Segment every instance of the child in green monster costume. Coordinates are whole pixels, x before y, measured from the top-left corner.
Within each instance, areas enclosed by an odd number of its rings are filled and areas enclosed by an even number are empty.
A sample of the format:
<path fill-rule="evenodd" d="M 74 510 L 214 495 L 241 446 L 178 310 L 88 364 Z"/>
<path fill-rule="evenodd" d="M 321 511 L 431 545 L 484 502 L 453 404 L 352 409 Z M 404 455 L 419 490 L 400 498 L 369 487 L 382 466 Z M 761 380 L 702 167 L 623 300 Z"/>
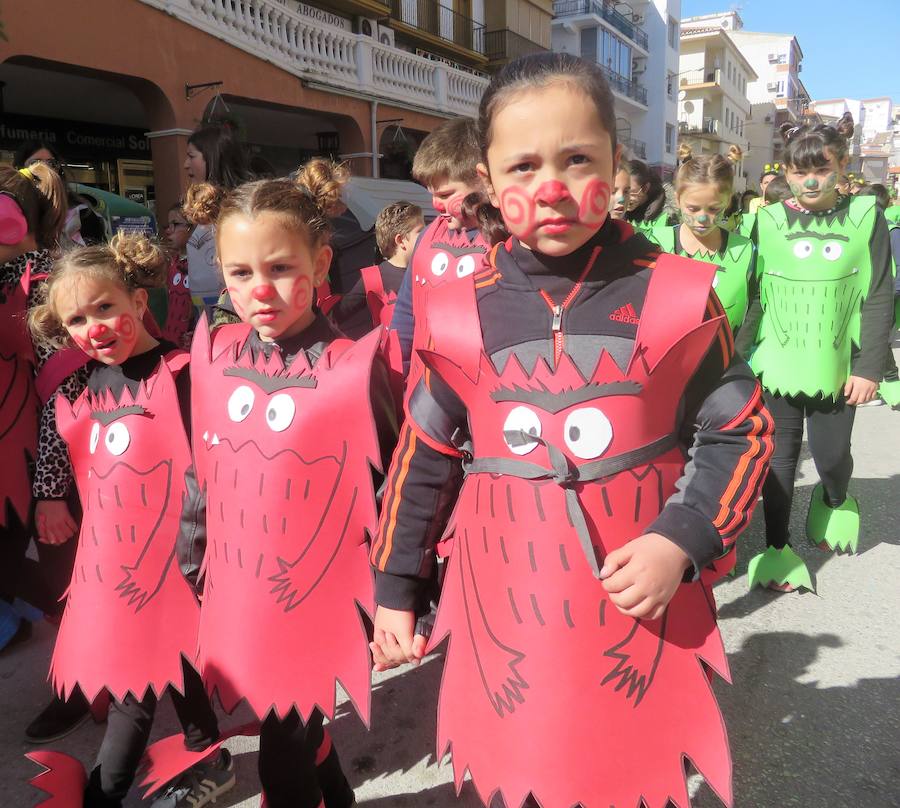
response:
<path fill-rule="evenodd" d="M 760 209 L 757 222 L 758 256 L 756 275 L 759 296 L 752 302 L 748 326 L 758 306 L 761 314 L 750 361 L 763 386 L 766 403 L 776 423 L 775 450 L 763 492 L 768 550 L 750 561 L 749 581 L 786 591 L 812 586 L 806 565 L 789 546 L 789 524 L 795 474 L 806 420 L 809 445 L 821 481 L 814 489 L 806 526 L 808 538 L 822 549 L 856 551 L 859 531 L 858 502 L 847 493 L 853 466 L 849 443 L 856 406 L 873 400 L 884 367 L 892 316 L 892 268 L 887 225 L 873 197 L 842 197 L 835 188 L 848 160 L 847 139 L 853 133 L 853 118 L 846 114 L 835 126 L 784 127 L 786 176 L 795 198 Z"/>
<path fill-rule="evenodd" d="M 680 166 L 675 179 L 675 193 L 682 224 L 658 226 L 646 235 L 665 252 L 685 256 L 715 264 L 719 267 L 713 285 L 725 311 L 733 332 L 737 332 L 743 322 L 748 306 L 748 286 L 754 267 L 755 250 L 750 240 L 736 232 L 732 232 L 722 226 L 722 218 L 732 196 L 734 177 L 733 165 L 741 159 L 741 150 L 733 145 L 727 158 L 720 155 L 708 155 L 693 157 L 689 146 L 683 143 L 679 150 Z"/>

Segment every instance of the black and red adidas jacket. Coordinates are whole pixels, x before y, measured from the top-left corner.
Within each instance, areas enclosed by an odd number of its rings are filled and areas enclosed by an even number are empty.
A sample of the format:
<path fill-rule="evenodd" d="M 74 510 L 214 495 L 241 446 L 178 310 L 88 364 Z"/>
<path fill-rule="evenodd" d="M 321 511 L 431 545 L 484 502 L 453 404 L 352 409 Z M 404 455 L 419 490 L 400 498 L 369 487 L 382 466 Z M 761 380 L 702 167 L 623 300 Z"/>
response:
<path fill-rule="evenodd" d="M 562 349 L 589 374 L 603 348 L 623 367 L 631 355 L 643 302 L 658 249 L 629 227 L 608 221 L 590 242 L 571 255 L 555 258 L 533 253 L 513 239 L 495 248 L 488 265 L 474 277 L 486 354 L 501 368 L 513 353 L 526 369 L 542 356 L 551 364 Z M 738 534 L 746 527 L 759 494 L 771 449 L 773 424 L 762 403 L 759 386 L 748 366 L 736 352 L 726 318 L 717 339 L 685 390 L 680 438 L 688 461 L 677 491 L 648 530 L 667 536 L 691 557 L 695 574 L 732 547 Z M 409 397 L 409 411 L 420 432 L 404 424 L 388 477 L 378 534 L 370 554 L 376 570 L 376 602 L 389 608 L 421 610 L 434 564 L 434 545 L 441 536 L 462 483 L 461 451 L 468 436 L 466 408 L 436 376 L 427 385 L 422 381 Z M 718 317 L 724 311 L 712 293 L 706 318 Z M 603 247 L 599 258 L 585 276 L 588 259 L 597 244 Z"/>

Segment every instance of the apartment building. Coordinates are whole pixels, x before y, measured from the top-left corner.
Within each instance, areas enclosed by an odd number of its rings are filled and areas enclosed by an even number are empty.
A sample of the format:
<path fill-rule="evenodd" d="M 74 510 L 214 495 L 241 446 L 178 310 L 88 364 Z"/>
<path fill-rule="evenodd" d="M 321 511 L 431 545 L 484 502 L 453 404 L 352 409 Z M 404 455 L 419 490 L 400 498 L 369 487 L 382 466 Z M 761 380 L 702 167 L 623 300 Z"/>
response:
<path fill-rule="evenodd" d="M 766 164 L 780 161 L 783 145 L 778 129 L 782 123 L 799 121 L 809 102 L 809 95 L 801 79 L 803 52 L 796 37 L 791 34 L 746 31 L 739 13 L 734 11 L 687 18 L 681 22 L 683 27 L 719 27 L 726 31 L 737 48 L 756 74 L 756 79 L 747 83 L 747 97 L 751 105 L 750 118 L 744 128 L 747 135 L 748 151 L 744 161 L 744 169 L 751 186 Z"/>
<path fill-rule="evenodd" d="M 627 156 L 645 161 L 667 179 L 671 177 L 676 166 L 677 130 L 677 88 L 680 0 L 630 0 L 626 3 L 607 0 L 553 0 L 552 50 L 578 55 L 600 65 L 608 80 L 615 99 L 618 140 L 624 145 Z"/>
<path fill-rule="evenodd" d="M 855 127 L 854 135 L 850 145 L 850 160 L 848 164 L 848 171 L 861 175 L 869 182 L 889 183 L 890 179 L 890 168 L 893 164 L 895 120 L 895 106 L 889 96 L 867 99 L 842 98 L 819 100 L 810 103 L 810 111 L 824 122 L 835 122 L 847 111 L 853 116 Z"/>
<path fill-rule="evenodd" d="M 752 110 L 747 95 L 748 85 L 759 77 L 740 52 L 727 31 L 720 26 L 694 25 L 688 28 L 687 21 L 682 21 L 678 81 L 678 117 L 679 141 L 690 145 L 694 154 L 717 154 L 727 155 L 731 146 L 736 144 L 745 154 L 749 149 L 747 126 Z M 736 190 L 744 190 L 746 186 L 742 164 L 736 168 Z"/>
<path fill-rule="evenodd" d="M 364 176 L 407 176 L 413 154 L 422 138 L 444 118 L 475 114 L 491 70 L 527 49 L 549 49 L 552 0 L 333 0 L 324 3 L 287 0 L 86 0 L 82 3 L 31 0 L 3 5 L 4 46 L 0 61 L 3 114 L 0 124 L 0 161 L 9 161 L 19 141 L 38 137 L 58 146 L 67 162 L 70 179 L 139 198 L 162 209 L 182 196 L 187 180 L 182 168 L 188 135 L 206 118 L 226 116 L 236 123 L 255 156 L 277 171 L 288 171 L 317 153 L 349 161 L 353 173 Z M 35 19 L 53 19 L 53 26 L 35 26 Z"/>

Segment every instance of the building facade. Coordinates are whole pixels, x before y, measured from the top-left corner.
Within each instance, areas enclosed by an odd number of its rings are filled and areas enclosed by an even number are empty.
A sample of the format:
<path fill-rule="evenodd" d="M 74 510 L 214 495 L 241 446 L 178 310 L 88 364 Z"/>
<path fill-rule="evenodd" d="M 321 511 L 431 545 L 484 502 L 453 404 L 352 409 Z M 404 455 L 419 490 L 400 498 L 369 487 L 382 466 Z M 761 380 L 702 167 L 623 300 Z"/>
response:
<path fill-rule="evenodd" d="M 677 120 L 676 78 L 678 63 L 680 0 L 631 0 L 627 3 L 614 3 L 607 0 L 555 0 L 553 6 L 552 50 L 577 55 L 601 65 L 613 92 L 617 118 L 617 136 L 628 157 L 643 160 L 667 179 L 671 177 L 676 164 Z"/>
<path fill-rule="evenodd" d="M 162 210 L 181 197 L 188 181 L 182 169 L 189 134 L 206 119 L 227 118 L 235 123 L 255 158 L 279 172 L 291 170 L 314 154 L 328 155 L 348 161 L 355 175 L 406 177 L 417 143 L 444 118 L 475 114 L 491 70 L 524 49 L 549 48 L 552 0 L 336 0 L 322 3 L 276 0 L 85 0 L 80 3 L 33 0 L 2 4 L 4 41 L 0 42 L 0 160 L 8 161 L 21 141 L 42 138 L 60 149 L 69 179 L 134 196 Z M 35 25 L 41 20 L 53 20 L 53 25 Z"/>
<path fill-rule="evenodd" d="M 736 11 L 688 18 L 682 21 L 684 27 L 700 26 L 719 27 L 726 31 L 737 48 L 756 74 L 757 78 L 747 83 L 747 97 L 751 106 L 749 122 L 745 126 L 749 150 L 744 161 L 744 169 L 751 187 L 758 178 L 766 164 L 780 162 L 783 146 L 779 130 L 783 123 L 800 121 L 809 102 L 809 95 L 801 79 L 803 53 L 797 38 L 790 34 L 745 31 L 742 19 Z"/>
<path fill-rule="evenodd" d="M 727 31 L 719 26 L 689 25 L 688 21 L 682 21 L 678 82 L 679 91 L 678 114 L 679 140 L 690 145 L 695 155 L 708 154 L 728 155 L 731 145 L 739 147 L 742 153 L 748 153 L 749 147 L 747 126 L 751 113 L 751 106 L 747 96 L 748 85 L 757 79 L 757 74 L 740 52 Z M 743 191 L 746 186 L 742 162 L 735 169 L 736 190 Z"/>

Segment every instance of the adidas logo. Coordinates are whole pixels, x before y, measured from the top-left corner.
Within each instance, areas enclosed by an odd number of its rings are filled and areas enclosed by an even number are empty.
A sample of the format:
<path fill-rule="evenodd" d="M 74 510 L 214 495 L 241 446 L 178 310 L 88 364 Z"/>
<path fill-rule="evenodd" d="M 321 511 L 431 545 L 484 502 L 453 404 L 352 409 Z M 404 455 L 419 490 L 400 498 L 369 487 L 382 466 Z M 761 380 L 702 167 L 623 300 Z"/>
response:
<path fill-rule="evenodd" d="M 639 318 L 633 306 L 629 303 L 617 309 L 608 316 L 611 321 L 621 322 L 635 325 L 639 324 Z"/>

